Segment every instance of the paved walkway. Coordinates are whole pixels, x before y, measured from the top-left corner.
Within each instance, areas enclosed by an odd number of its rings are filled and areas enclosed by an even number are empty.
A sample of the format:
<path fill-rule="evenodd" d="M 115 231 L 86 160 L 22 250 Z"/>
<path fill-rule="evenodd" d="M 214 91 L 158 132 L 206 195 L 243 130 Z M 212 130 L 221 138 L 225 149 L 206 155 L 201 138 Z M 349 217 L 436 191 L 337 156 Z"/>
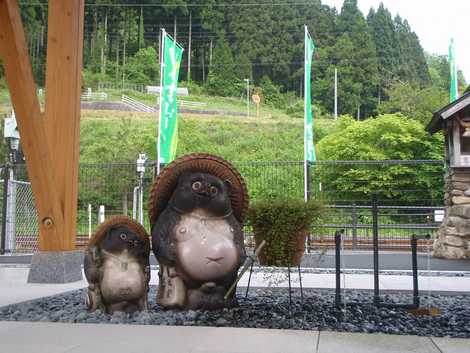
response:
<path fill-rule="evenodd" d="M 379 265 L 381 270 L 411 270 L 411 252 L 396 252 L 384 251 L 379 253 Z M 344 268 L 351 269 L 373 269 L 373 256 L 371 251 L 354 251 L 346 250 L 342 259 Z M 324 254 L 316 253 L 304 254 L 302 262 L 302 267 L 325 268 L 335 268 L 335 258 L 334 251 L 328 251 Z M 451 260 L 437 259 L 430 257 L 430 270 L 437 271 L 470 271 L 470 259 L 462 260 Z M 5 255 L 0 257 L 0 264 L 30 264 L 31 260 L 31 255 Z M 421 270 L 427 270 L 428 258 L 426 254 L 420 253 L 418 256 L 418 268 Z M 157 265 L 155 258 L 152 254 L 150 260 L 152 265 Z"/>
<path fill-rule="evenodd" d="M 0 351 L 7 353 L 88 353 L 92 352 L 133 353 L 151 352 L 166 353 L 328 353 L 437 353 L 470 353 L 470 340 L 460 339 L 433 338 L 409 336 L 397 336 L 378 334 L 356 334 L 327 332 L 228 328 L 153 326 L 110 325 L 42 323 L 0 322 Z"/>

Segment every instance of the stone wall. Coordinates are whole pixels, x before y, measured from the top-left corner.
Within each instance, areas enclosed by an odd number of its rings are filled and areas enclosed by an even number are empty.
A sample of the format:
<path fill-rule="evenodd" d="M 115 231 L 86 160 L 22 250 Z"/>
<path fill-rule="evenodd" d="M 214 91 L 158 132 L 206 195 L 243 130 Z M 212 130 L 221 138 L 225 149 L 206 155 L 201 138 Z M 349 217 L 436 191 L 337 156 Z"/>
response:
<path fill-rule="evenodd" d="M 441 226 L 438 231 L 434 246 L 433 255 L 436 257 L 450 259 L 461 259 L 470 257 L 470 170 L 459 170 L 450 168 L 445 178 L 446 185 L 445 204 L 446 208 L 445 217 Z"/>

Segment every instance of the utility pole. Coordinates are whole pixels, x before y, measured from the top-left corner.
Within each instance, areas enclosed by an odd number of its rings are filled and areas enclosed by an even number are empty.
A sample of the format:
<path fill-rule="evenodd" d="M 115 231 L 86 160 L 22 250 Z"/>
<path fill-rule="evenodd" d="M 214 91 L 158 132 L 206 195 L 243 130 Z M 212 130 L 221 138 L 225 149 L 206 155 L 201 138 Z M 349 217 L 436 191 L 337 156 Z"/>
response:
<path fill-rule="evenodd" d="M 334 92 L 334 117 L 336 121 L 338 117 L 338 75 L 337 68 L 335 68 L 335 73 Z"/>
<path fill-rule="evenodd" d="M 213 40 L 211 37 L 210 41 L 209 54 L 209 66 L 211 69 L 212 63 L 212 56 L 213 44 Z"/>
<path fill-rule="evenodd" d="M 249 81 L 251 80 L 247 79 L 244 79 L 244 80 L 247 84 L 247 117 L 251 116 L 250 115 L 249 98 Z"/>
<path fill-rule="evenodd" d="M 189 16 L 189 34 L 188 53 L 188 63 L 187 80 L 188 84 L 191 80 L 191 46 L 192 28 L 192 15 L 190 11 Z"/>
<path fill-rule="evenodd" d="M 174 19 L 174 29 L 173 38 L 176 43 L 177 35 L 177 19 L 175 14 Z"/>
<path fill-rule="evenodd" d="M 108 15 L 107 10 L 105 14 L 104 33 L 104 60 L 103 65 L 104 69 L 103 70 L 103 74 L 107 73 L 106 72 L 107 61 L 108 49 Z"/>
<path fill-rule="evenodd" d="M 202 81 L 205 82 L 205 53 L 204 46 L 202 46 L 202 59 L 201 57 L 202 63 Z"/>

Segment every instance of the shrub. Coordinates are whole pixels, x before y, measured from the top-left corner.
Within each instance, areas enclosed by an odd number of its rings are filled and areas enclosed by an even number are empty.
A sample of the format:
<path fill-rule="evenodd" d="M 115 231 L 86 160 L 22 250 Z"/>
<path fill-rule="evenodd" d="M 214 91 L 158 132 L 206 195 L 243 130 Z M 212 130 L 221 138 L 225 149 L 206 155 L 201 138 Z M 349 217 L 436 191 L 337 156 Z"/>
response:
<path fill-rule="evenodd" d="M 312 201 L 306 203 L 302 200 L 286 199 L 276 199 L 274 200 L 261 200 L 253 204 L 250 208 L 247 215 L 247 223 L 252 226 L 258 243 L 263 239 L 267 242 L 261 254 L 264 256 L 268 264 L 276 266 L 292 266 L 294 262 L 292 258 L 300 254 L 300 259 L 304 249 L 305 237 L 308 233 L 313 222 L 321 218 L 322 208 L 320 203 Z"/>

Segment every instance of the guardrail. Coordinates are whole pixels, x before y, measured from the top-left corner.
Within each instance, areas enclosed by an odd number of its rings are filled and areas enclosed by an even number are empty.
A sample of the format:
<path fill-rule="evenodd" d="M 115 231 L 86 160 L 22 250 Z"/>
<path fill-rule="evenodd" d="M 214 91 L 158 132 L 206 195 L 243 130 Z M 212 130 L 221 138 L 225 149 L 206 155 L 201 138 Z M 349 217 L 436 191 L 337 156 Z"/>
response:
<path fill-rule="evenodd" d="M 207 106 L 207 103 L 201 102 L 190 101 L 178 100 L 177 102 L 180 107 L 187 108 L 202 108 Z"/>
<path fill-rule="evenodd" d="M 156 109 L 136 100 L 125 95 L 122 95 L 121 99 L 122 103 L 129 107 L 133 110 L 141 112 L 153 113 L 156 112 Z"/>
<path fill-rule="evenodd" d="M 108 94 L 104 92 L 86 92 L 81 95 L 81 100 L 92 101 L 106 101 L 108 98 Z"/>

